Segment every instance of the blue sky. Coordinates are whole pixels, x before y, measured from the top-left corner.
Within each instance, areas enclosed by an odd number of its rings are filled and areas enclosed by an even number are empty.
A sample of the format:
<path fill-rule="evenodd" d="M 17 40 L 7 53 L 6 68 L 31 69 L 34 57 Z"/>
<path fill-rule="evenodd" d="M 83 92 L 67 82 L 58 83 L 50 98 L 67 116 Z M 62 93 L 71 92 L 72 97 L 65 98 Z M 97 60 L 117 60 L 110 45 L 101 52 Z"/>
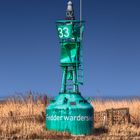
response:
<path fill-rule="evenodd" d="M 59 92 L 61 84 L 61 69 L 59 65 L 59 60 L 60 48 L 56 30 L 55 22 L 56 20 L 65 18 L 65 13 L 67 0 L 56 1 L 48 0 L 1 0 L 0 3 L 0 95 L 1 97 L 13 94 L 16 92 L 20 92 L 24 93 L 30 90 L 36 92 L 45 93 L 51 96 L 57 95 Z M 125 96 L 140 95 L 140 0 L 83 0 L 83 17 L 86 23 L 83 46 L 84 44 L 84 62 L 85 72 L 84 86 L 80 88 L 83 96 Z M 73 0 L 75 10 L 75 14 L 78 19 L 79 16 L 79 0 Z"/>

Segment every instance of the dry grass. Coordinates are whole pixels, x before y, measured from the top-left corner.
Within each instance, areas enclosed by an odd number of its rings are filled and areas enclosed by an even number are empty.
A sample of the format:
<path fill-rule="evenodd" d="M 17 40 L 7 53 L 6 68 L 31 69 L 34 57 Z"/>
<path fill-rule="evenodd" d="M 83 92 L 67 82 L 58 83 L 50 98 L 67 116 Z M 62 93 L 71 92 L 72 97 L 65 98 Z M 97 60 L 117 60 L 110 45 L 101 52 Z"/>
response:
<path fill-rule="evenodd" d="M 42 116 L 42 112 L 44 112 L 46 107 L 46 105 L 44 99 L 38 96 L 36 99 L 37 100 L 34 100 L 32 95 L 29 95 L 29 96 L 22 98 L 24 97 L 16 98 L 11 98 L 7 100 L 7 101 L 0 104 L 0 118 L 3 118 L 1 119 L 0 120 L 0 139 L 8 138 L 15 139 L 33 139 L 37 138 L 42 139 L 51 139 L 68 138 L 71 136 L 67 133 L 63 133 L 48 131 L 46 131 L 45 126 L 45 120 L 43 123 L 41 118 L 41 120 L 34 120 L 36 119 L 28 120 L 24 119 L 20 121 L 18 121 L 10 119 L 3 119 L 6 118 L 17 118 L 17 119 L 21 116 Z"/>
<path fill-rule="evenodd" d="M 109 139 L 113 139 L 113 138 L 118 140 L 120 139 L 125 140 L 134 139 L 135 136 L 136 138 L 137 139 L 135 140 L 140 139 L 140 108 L 140 100 L 138 99 L 133 99 L 131 100 L 95 100 L 92 102 L 93 108 L 94 106 L 95 111 L 99 112 L 101 111 L 105 111 L 106 109 L 117 108 L 129 108 L 130 113 L 131 117 L 131 120 L 136 121 L 134 122 L 139 124 L 135 125 L 130 124 L 124 125 L 115 125 L 109 128 L 108 127 L 108 132 L 107 134 L 103 134 L 103 138 L 101 135 L 102 139 L 103 139 L 107 137 Z"/>
<path fill-rule="evenodd" d="M 0 119 L 0 139 L 2 139 L 6 137 L 8 138 L 15 139 L 32 139 L 36 138 L 41 139 L 65 139 L 86 140 L 90 140 L 95 139 L 104 140 L 108 139 L 109 140 L 113 138 L 115 139 L 117 135 L 117 140 L 121 139 L 125 139 L 129 140 L 130 137 L 139 136 L 140 136 L 140 128 L 131 124 L 129 125 L 114 125 L 113 127 L 109 128 L 107 132 L 105 132 L 101 129 L 100 131 L 100 128 L 95 128 L 95 132 L 94 135 L 85 137 L 75 137 L 69 136 L 71 135 L 67 133 L 63 133 L 48 131 L 46 131 L 45 127 L 45 123 L 40 120 L 36 121 L 37 120 L 27 121 L 19 121 L 19 122 L 12 120 L 9 119 L 5 120 Z M 42 112 L 46 111 L 45 110 L 46 104 L 45 106 L 46 101 L 45 101 L 41 98 L 39 96 L 34 99 L 31 95 L 24 98 L 12 98 L 3 103 L 0 104 L 0 118 L 5 117 L 10 117 L 10 115 L 15 116 L 17 119 L 19 116 L 32 115 L 42 115 Z M 94 107 L 95 111 L 103 111 L 107 109 L 114 108 L 115 108 L 129 107 L 130 111 L 130 114 L 135 117 L 139 122 L 140 118 L 140 100 L 135 99 L 133 100 L 129 100 L 115 101 L 111 100 L 107 101 L 96 100 L 91 103 Z"/>
<path fill-rule="evenodd" d="M 42 112 L 44 112 L 45 108 L 43 101 L 44 100 L 38 99 L 35 103 L 32 99 L 32 97 L 27 98 L 29 97 L 25 98 L 22 98 L 22 100 L 17 100 L 14 98 L 12 98 L 8 100 L 4 103 L 0 105 L 0 117 L 8 117 L 10 112 L 11 112 L 15 113 L 12 115 L 18 116 L 23 115 L 21 116 L 30 115 L 38 115 Z"/>

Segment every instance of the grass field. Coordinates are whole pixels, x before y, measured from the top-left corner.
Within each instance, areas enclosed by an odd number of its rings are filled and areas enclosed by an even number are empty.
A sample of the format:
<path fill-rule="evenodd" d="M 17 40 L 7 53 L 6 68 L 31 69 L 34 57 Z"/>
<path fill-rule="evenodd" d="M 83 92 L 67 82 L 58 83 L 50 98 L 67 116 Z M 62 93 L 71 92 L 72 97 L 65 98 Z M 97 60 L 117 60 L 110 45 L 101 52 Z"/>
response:
<path fill-rule="evenodd" d="M 41 139 L 61 139 L 88 140 L 110 140 L 114 139 L 119 140 L 125 140 L 134 139 L 139 140 L 140 138 L 140 129 L 139 125 L 128 124 L 126 125 L 115 125 L 111 127 L 110 127 L 106 130 L 103 129 L 95 126 L 94 134 L 91 136 L 78 137 L 74 137 L 70 136 L 71 135 L 67 133 L 63 133 L 48 131 L 46 131 L 45 127 L 45 123 L 44 119 L 45 119 L 44 113 L 46 105 L 50 102 L 48 100 L 44 101 L 45 100 L 38 96 L 35 98 L 31 95 L 26 97 L 21 97 L 11 98 L 7 100 L 4 102 L 0 103 L 0 139 L 8 138 L 15 139 L 36 139 L 34 138 Z M 132 99 L 134 100 L 122 100 L 118 101 L 112 100 L 95 100 L 91 103 L 94 107 L 95 111 L 103 111 L 107 109 L 114 108 L 116 108 L 129 107 L 130 113 L 135 119 L 135 120 L 138 124 L 140 121 L 140 100 L 136 99 Z M 29 116 L 29 118 L 20 118 L 20 116 Z M 38 119 L 34 118 L 34 116 L 38 116 Z M 32 117 L 30 120 L 30 116 Z"/>

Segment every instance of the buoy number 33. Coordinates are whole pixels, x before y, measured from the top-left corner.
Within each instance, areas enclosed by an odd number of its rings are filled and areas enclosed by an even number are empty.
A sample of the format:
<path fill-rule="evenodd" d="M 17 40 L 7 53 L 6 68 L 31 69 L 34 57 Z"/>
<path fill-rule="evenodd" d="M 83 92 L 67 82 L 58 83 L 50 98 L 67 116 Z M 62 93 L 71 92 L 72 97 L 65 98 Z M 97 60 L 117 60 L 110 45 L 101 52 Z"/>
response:
<path fill-rule="evenodd" d="M 69 29 L 68 27 L 64 27 L 62 28 L 58 28 L 59 36 L 61 38 L 68 38 L 70 36 Z"/>

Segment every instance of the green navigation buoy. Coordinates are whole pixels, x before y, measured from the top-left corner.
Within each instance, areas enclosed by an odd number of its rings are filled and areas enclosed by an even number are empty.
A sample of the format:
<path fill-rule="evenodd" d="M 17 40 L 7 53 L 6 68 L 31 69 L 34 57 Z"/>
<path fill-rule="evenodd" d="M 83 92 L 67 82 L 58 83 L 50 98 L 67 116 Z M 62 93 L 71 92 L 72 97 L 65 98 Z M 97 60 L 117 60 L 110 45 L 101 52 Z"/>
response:
<path fill-rule="evenodd" d="M 51 130 L 63 132 L 68 132 L 73 135 L 88 135 L 92 134 L 93 130 L 93 115 L 94 111 L 92 106 L 91 106 L 89 102 L 82 97 L 80 92 L 79 89 L 79 85 L 83 85 L 83 62 L 82 41 L 84 29 L 84 21 L 75 19 L 74 14 L 73 5 L 71 1 L 69 1 L 68 4 L 66 12 L 66 19 L 64 20 L 60 20 L 56 22 L 57 26 L 57 29 L 60 42 L 61 49 L 60 62 L 63 74 L 62 77 L 62 82 L 61 89 L 59 94 L 50 104 L 46 109 L 46 126 L 47 130 Z"/>

